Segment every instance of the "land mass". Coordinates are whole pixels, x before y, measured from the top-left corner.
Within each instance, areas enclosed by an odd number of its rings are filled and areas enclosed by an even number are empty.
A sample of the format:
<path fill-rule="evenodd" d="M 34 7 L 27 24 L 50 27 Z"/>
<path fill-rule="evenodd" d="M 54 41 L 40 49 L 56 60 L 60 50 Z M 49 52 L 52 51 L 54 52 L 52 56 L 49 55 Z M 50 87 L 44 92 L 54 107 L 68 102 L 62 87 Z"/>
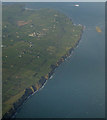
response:
<path fill-rule="evenodd" d="M 77 45 L 81 37 L 83 29 L 83 25 L 77 25 L 73 24 L 72 20 L 68 17 L 62 13 L 56 10 L 46 8 L 42 9 L 35 10 L 25 9 L 25 5 L 23 4 L 14 4 L 10 5 L 3 5 L 3 19 L 2 30 L 3 28 L 2 34 L 3 32 L 2 39 L 3 37 L 2 46 L 2 64 L 3 62 L 2 70 L 3 86 L 3 116 L 6 117 L 11 117 L 27 98 L 36 91 L 38 91 L 51 76 L 54 72 L 54 71 L 71 53 Z"/>

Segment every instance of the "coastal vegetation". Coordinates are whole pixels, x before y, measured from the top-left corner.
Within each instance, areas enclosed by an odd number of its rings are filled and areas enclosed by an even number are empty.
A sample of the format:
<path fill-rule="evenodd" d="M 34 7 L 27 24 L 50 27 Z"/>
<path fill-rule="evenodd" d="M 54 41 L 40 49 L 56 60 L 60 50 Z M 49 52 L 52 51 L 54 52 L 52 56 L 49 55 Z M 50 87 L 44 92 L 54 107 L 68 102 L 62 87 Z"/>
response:
<path fill-rule="evenodd" d="M 16 109 L 19 106 L 26 100 L 28 96 L 38 90 L 50 77 L 53 73 L 56 67 L 57 67 L 64 61 L 66 57 L 70 55 L 71 51 L 75 48 L 78 43 L 80 39 L 82 34 L 83 26 L 79 24 L 80 25 L 76 25 L 71 21 L 72 20 L 62 13 L 56 10 L 46 8 L 42 9 L 34 10 L 25 9 L 25 5 L 23 4 L 14 4 L 10 5 L 3 5 L 3 13 L 2 34 L 3 32 L 2 39 L 3 39 L 2 44 L 2 60 L 3 64 L 2 68 L 3 72 L 2 76 L 3 80 L 3 115 L 9 111 L 9 110 L 12 111 L 12 108 Z"/>

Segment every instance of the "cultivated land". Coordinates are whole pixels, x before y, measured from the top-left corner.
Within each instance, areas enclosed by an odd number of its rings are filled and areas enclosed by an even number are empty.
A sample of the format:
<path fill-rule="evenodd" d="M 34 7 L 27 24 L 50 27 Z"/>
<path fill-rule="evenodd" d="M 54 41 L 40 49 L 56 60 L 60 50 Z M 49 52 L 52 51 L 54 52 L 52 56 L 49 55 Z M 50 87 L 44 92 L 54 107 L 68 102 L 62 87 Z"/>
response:
<path fill-rule="evenodd" d="M 74 25 L 71 20 L 70 18 L 56 10 L 50 9 L 29 10 L 25 9 L 23 4 L 19 4 L 15 5 L 3 5 L 3 26 L 2 24 L 3 33 L 2 37 L 3 37 L 2 45 L 3 55 L 3 114 L 7 112 L 13 105 L 13 103 L 17 101 L 24 93 L 26 88 L 30 88 L 29 87 L 33 90 L 31 86 L 33 85 L 38 89 L 41 87 L 40 82 L 41 77 L 44 76 L 47 80 L 49 77 L 48 73 L 51 71 L 52 68 L 51 65 L 56 65 L 56 64 L 61 57 L 67 54 L 70 49 L 75 47 L 79 40 L 81 36 L 83 28 L 81 25 Z"/>

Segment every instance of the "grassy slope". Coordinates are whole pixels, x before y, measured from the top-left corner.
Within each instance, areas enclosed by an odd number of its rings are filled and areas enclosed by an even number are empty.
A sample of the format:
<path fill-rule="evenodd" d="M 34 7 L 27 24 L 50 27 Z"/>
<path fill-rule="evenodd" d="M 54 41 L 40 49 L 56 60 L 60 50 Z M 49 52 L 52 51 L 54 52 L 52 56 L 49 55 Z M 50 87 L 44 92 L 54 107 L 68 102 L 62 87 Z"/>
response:
<path fill-rule="evenodd" d="M 31 86 L 32 85 L 36 85 L 36 84 L 41 77 L 42 76 L 46 75 L 50 70 L 50 65 L 56 63 L 60 57 L 64 55 L 70 48 L 74 47 L 80 36 L 82 28 L 81 26 L 74 26 L 70 20 L 69 18 L 68 18 L 63 14 L 51 9 L 43 9 L 31 11 L 32 10 L 25 10 L 23 9 L 24 5 L 16 5 L 8 6 L 4 5 L 3 8 L 3 46 L 4 44 L 3 51 L 3 113 L 7 111 L 9 109 L 13 102 L 17 100 L 23 93 L 24 89 Z M 17 22 L 19 21 L 25 21 L 25 22 L 30 21 L 32 21 L 27 24 L 22 26 L 18 26 Z M 44 34 L 42 35 L 33 37 L 29 37 L 28 34 L 34 33 L 32 32 Z M 32 45 L 32 47 L 29 46 Z"/>

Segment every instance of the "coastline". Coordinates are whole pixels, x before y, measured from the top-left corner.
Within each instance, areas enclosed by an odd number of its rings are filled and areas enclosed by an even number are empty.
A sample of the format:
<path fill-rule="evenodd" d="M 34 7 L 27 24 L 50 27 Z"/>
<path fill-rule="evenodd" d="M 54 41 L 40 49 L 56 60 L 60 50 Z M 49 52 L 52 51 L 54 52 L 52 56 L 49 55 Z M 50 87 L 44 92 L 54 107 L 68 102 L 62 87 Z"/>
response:
<path fill-rule="evenodd" d="M 82 26 L 82 29 L 79 39 L 73 48 L 69 49 L 68 52 L 57 61 L 56 64 L 52 64 L 50 65 L 51 71 L 46 75 L 41 77 L 38 83 L 38 88 L 34 85 L 33 85 L 30 87 L 25 89 L 25 91 L 23 95 L 14 103 L 13 102 L 13 107 L 7 112 L 3 115 L 2 120 L 6 118 L 14 118 L 15 114 L 16 114 L 18 109 L 22 106 L 29 97 L 33 95 L 44 87 L 47 82 L 47 80 L 52 79 L 53 74 L 55 73 L 55 69 L 59 67 L 58 66 L 66 60 L 66 58 L 68 58 L 72 53 L 77 46 L 78 48 L 78 45 L 80 41 L 84 30 L 84 26 Z"/>

